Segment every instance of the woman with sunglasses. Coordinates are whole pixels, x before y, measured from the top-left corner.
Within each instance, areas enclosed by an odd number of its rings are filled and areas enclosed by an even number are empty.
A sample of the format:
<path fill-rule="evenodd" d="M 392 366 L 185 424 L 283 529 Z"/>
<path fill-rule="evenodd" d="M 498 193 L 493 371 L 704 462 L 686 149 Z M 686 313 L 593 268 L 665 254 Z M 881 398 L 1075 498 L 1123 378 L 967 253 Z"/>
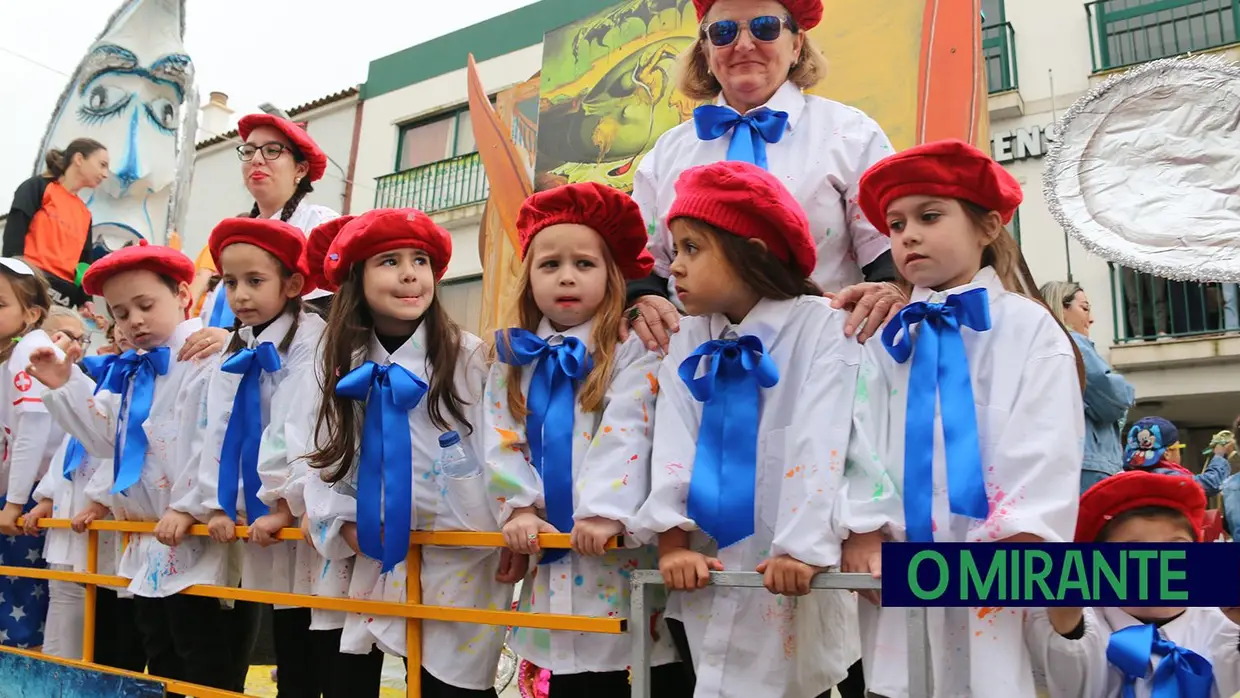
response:
<path fill-rule="evenodd" d="M 328 161 L 326 154 L 313 140 L 303 126 L 270 114 L 250 114 L 239 121 L 238 131 L 243 143 L 237 147 L 244 184 L 256 201 L 248 216 L 255 218 L 278 218 L 307 233 L 322 223 L 340 216 L 335 210 L 303 200 L 314 190 L 312 184 L 324 175 Z M 180 360 L 213 355 L 221 349 L 235 321 L 226 301 L 223 286 L 219 285 L 208 296 L 201 308 L 205 327 L 187 339 Z M 313 299 L 326 293 L 315 290 L 306 298 Z"/>
<path fill-rule="evenodd" d="M 888 139 L 876 122 L 854 108 L 803 93 L 826 76 L 826 59 L 805 32 L 822 21 L 822 0 L 693 0 L 702 27 L 698 39 L 681 58 L 679 88 L 687 97 L 713 101 L 695 110 L 693 119 L 666 132 L 638 167 L 633 193 L 653 234 L 650 249 L 656 260 L 654 275 L 629 285 L 628 324 L 652 348 L 667 347 L 669 334 L 678 330 L 679 311 L 668 301 L 670 268 L 674 255 L 665 218 L 675 198 L 674 184 L 684 169 L 723 160 L 745 160 L 764 168 L 780 178 L 807 212 L 818 247 L 818 264 L 811 278 L 823 289 L 836 293 L 836 305 L 853 309 L 845 330 L 866 340 L 905 300 L 903 293 L 889 282 L 896 278 L 888 239 L 866 220 L 857 202 L 858 184 L 863 171 L 893 151 Z M 854 609 L 844 624 L 833 618 L 831 632 L 841 637 L 846 662 L 840 669 L 840 696 L 851 698 L 865 696 L 860 661 L 853 663 L 844 679 L 844 667 L 860 656 Z M 680 626 L 672 628 L 684 659 L 689 659 Z"/>
<path fill-rule="evenodd" d="M 650 347 L 667 346 L 669 333 L 677 331 L 679 314 L 671 302 L 668 282 L 673 254 L 665 218 L 675 197 L 674 183 L 684 169 L 721 160 L 746 160 L 778 175 L 807 212 L 818 246 L 818 264 L 812 279 L 835 296 L 835 305 L 853 310 L 845 331 L 867 340 L 904 302 L 904 294 L 888 282 L 896 279 L 888 239 L 867 222 L 856 201 L 858 180 L 865 169 L 893 151 L 887 137 L 877 123 L 853 107 L 803 93 L 826 76 L 827 62 L 806 31 L 818 25 L 823 15 L 823 0 L 693 0 L 701 26 L 699 38 L 681 58 L 678 89 L 688 97 L 713 102 L 696 109 L 693 119 L 666 132 L 642 161 L 635 176 L 634 193 L 653 235 L 650 249 L 657 260 L 653 276 L 630 284 L 628 322 Z"/>

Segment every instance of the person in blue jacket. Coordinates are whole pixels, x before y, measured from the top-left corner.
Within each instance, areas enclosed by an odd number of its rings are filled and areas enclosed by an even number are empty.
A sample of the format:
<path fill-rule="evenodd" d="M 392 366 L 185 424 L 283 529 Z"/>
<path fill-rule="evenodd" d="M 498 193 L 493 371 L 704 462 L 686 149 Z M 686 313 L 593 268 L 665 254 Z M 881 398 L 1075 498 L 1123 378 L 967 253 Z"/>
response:
<path fill-rule="evenodd" d="M 1089 329 L 1093 322 L 1089 299 L 1080 285 L 1072 282 L 1049 282 L 1040 289 L 1044 300 L 1054 314 L 1069 331 L 1081 354 L 1086 376 L 1084 399 L 1086 430 L 1081 480 L 1082 494 L 1097 482 L 1120 471 L 1124 465 L 1124 441 L 1123 429 L 1128 410 L 1135 404 L 1135 388 L 1102 358 L 1089 336 Z"/>

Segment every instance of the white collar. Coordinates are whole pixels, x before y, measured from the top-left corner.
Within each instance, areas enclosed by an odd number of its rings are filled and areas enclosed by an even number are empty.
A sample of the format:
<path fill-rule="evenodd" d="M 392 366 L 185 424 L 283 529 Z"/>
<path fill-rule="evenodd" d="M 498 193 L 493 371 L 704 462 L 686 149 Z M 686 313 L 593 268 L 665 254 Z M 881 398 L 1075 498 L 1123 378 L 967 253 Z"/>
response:
<path fill-rule="evenodd" d="M 710 316 L 710 327 L 711 339 L 724 339 L 732 332 L 737 336 L 751 335 L 759 338 L 768 349 L 785 324 L 796 299 L 778 301 L 762 298 L 740 323 L 733 325 L 725 315 L 717 313 Z"/>
<path fill-rule="evenodd" d="M 188 337 L 204 327 L 200 317 L 194 317 L 181 322 L 176 328 L 171 338 L 163 345 L 169 348 L 174 358 L 179 352 Z"/>
<path fill-rule="evenodd" d="M 253 326 L 243 326 L 236 332 L 247 348 L 253 348 L 264 342 L 270 342 L 279 345 L 293 322 L 293 314 L 284 312 L 275 319 L 255 338 Z"/>
<path fill-rule="evenodd" d="M 792 132 L 805 108 L 807 96 L 791 81 L 785 81 L 773 95 L 767 103 L 758 108 L 765 107 L 775 111 L 782 111 L 788 114 L 787 129 Z M 715 101 L 716 105 L 736 110 L 727 103 L 721 91 Z"/>
<path fill-rule="evenodd" d="M 549 320 L 545 316 L 540 322 L 536 335 L 541 339 L 548 340 L 556 336 L 569 337 L 573 337 L 578 339 L 584 343 L 588 352 L 592 352 L 593 348 L 591 340 L 593 323 L 593 318 L 577 326 L 568 329 L 562 332 L 556 331 Z"/>
<path fill-rule="evenodd" d="M 986 266 L 981 268 L 969 283 L 941 292 L 937 292 L 932 289 L 924 287 L 914 287 L 910 298 L 910 302 L 943 302 L 948 296 L 961 294 L 975 288 L 986 288 L 992 303 L 997 295 L 1007 292 L 997 274 L 992 267 Z"/>
<path fill-rule="evenodd" d="M 395 352 L 389 353 L 372 330 L 370 340 L 368 358 L 381 365 L 386 365 L 392 363 L 398 364 L 422 378 L 427 380 L 424 374 L 428 371 L 426 345 L 426 321 L 424 317 L 423 320 L 410 338 L 403 343 Z"/>

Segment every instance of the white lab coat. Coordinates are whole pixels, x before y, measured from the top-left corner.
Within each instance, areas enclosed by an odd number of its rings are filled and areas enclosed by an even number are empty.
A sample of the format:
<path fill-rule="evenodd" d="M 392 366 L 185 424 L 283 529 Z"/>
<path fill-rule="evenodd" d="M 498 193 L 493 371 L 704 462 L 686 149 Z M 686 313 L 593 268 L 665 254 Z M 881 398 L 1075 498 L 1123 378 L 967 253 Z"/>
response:
<path fill-rule="evenodd" d="M 649 493 L 649 464 L 660 357 L 634 336 L 616 347 L 611 382 L 600 413 L 585 413 L 580 402 L 580 383 L 574 406 L 572 471 L 575 520 L 599 516 L 620 522 L 631 532 L 631 522 Z M 534 565 L 522 586 L 520 605 L 522 611 L 608 618 L 627 618 L 629 606 L 629 570 L 657 568 L 657 553 L 649 546 L 612 551 L 601 557 L 586 557 L 571 553 L 550 565 Z M 545 513 L 543 482 L 530 460 L 524 422 L 515 422 L 508 408 L 508 364 L 493 363 L 487 383 L 486 467 L 492 500 L 504 502 L 501 521 L 507 521 L 513 509 L 534 506 Z M 514 628 L 512 647 L 520 656 L 556 674 L 624 671 L 632 663 L 631 636 Z M 560 334 L 579 339 L 592 351 L 591 335 L 593 320 L 558 334 L 544 318 L 536 334 L 545 340 Z M 651 663 L 658 666 L 677 660 L 666 626 L 661 619 Z M 527 395 L 537 361 L 522 368 L 522 391 Z M 647 623 L 632 624 L 633 631 L 649 632 Z"/>
<path fill-rule="evenodd" d="M 207 403 L 207 420 L 196 488 L 180 501 L 173 504 L 173 508 L 193 515 L 205 522 L 223 511 L 219 501 L 219 468 L 224 439 L 241 379 L 241 375 L 222 371 L 222 362 L 217 364 L 209 379 Z M 253 543 L 239 542 L 232 547 L 240 559 L 242 588 L 288 593 L 300 588 L 305 594 L 310 592 L 310 575 L 321 567 L 318 557 L 308 543 L 290 541 L 276 544 L 265 548 Z M 326 324 L 317 314 L 299 313 L 297 329 L 287 351 L 280 352 L 281 368 L 274 373 L 260 372 L 260 387 L 263 427 L 269 425 L 276 396 L 283 392 L 297 392 L 296 384 L 288 381 L 313 379 L 317 347 Z M 252 326 L 240 327 L 238 334 L 247 348 L 254 348 L 267 341 L 278 348 L 292 325 L 293 316 L 286 313 L 276 318 L 255 338 Z M 244 486 L 239 478 L 236 505 L 239 518 L 249 521 L 245 503 Z"/>
<path fill-rule="evenodd" d="M 734 328 L 723 315 L 684 318 L 659 371 L 660 394 L 656 413 L 650 496 L 638 516 L 638 527 L 655 534 L 678 528 L 691 531 L 691 548 L 719 558 L 727 571 L 752 571 L 767 558 L 785 554 L 816 567 L 838 566 L 842 549 L 830 522 L 847 450 L 852 397 L 861 346 L 843 334 L 845 314 L 831 309 L 826 299 L 804 296 L 785 301 L 763 300 Z M 696 698 L 813 698 L 841 681 L 859 656 L 853 599 L 848 591 L 819 591 L 802 598 L 779 597 L 761 589 L 707 587 L 695 592 L 671 592 L 667 615 L 684 622 L 697 676 Z M 687 516 L 686 505 L 703 408 L 677 375 L 681 362 L 702 343 L 729 335 L 757 335 L 780 371 L 777 385 L 762 390 L 757 452 L 754 535 L 716 553 L 716 545 Z"/>
<path fill-rule="evenodd" d="M 513 586 L 496 582 L 500 549 L 423 547 L 421 583 L 423 603 L 504 611 L 510 608 Z M 438 679 L 455 687 L 481 690 L 492 686 L 504 637 L 503 627 L 429 621 L 422 623 L 422 666 Z M 462 530 L 471 527 L 447 505 L 445 478 L 434 471 L 433 462 L 438 456 L 440 429 L 432 424 L 426 398 L 408 413 L 413 452 L 413 512 L 409 523 L 411 530 Z M 341 560 L 354 555 L 339 533 L 344 523 L 357 521 L 356 466 L 344 481 L 328 486 L 316 471 L 306 474 L 304 488 L 305 503 L 317 549 L 330 560 Z M 486 377 L 485 348 L 479 338 L 463 332 L 455 381 L 474 429 L 472 434 L 462 425 L 451 425 L 474 455 L 481 452 L 480 431 L 483 427 L 482 392 Z M 392 655 L 405 656 L 406 622 L 400 618 L 349 614 L 342 635 L 341 652 L 365 655 L 375 646 Z M 404 562 L 385 575 L 380 561 L 360 556 L 355 560 L 349 587 L 350 598 L 396 602 L 406 602 L 406 570 Z M 365 359 L 382 365 L 397 363 L 431 384 L 431 367 L 427 361 L 425 324 L 421 325 L 411 338 L 394 353 L 389 354 L 372 334 Z M 305 403 L 303 419 L 307 433 L 312 433 L 318 405 Z M 452 421 L 445 407 L 444 418 Z M 475 524 L 485 517 L 472 517 Z"/>
<path fill-rule="evenodd" d="M 765 145 L 771 173 L 778 177 L 805 210 L 817 248 L 817 265 L 811 277 L 826 291 L 836 291 L 863 280 L 861 269 L 890 249 L 890 241 L 865 219 L 858 202 L 860 176 L 872 165 L 894 152 L 886 135 L 873 119 L 853 107 L 802 92 L 792 82 L 785 82 L 764 107 L 789 113 L 786 133 L 778 143 Z M 709 142 L 699 139 L 692 119 L 666 131 L 640 163 L 635 175 L 633 195 L 651 232 L 650 249 L 656 260 L 655 274 L 670 277 L 671 237 L 666 218 L 676 197 L 674 186 L 681 173 L 688 168 L 727 160 L 731 133 Z M 715 104 L 727 106 L 720 95 Z"/>
<path fill-rule="evenodd" d="M 151 413 L 143 426 L 149 442 L 139 482 L 120 494 L 111 495 L 114 468 L 97 468 L 87 488 L 89 498 L 110 508 L 117 520 L 157 522 L 172 504 L 196 486 L 197 468 L 207 416 L 205 410 L 207 380 L 219 357 L 199 362 L 181 362 L 175 357 L 188 336 L 203 326 L 197 318 L 179 323 L 167 345 L 171 352 L 167 374 L 156 378 Z M 157 541 L 153 534 L 132 535 L 118 563 L 118 574 L 131 579 L 129 590 L 139 597 L 160 598 L 173 595 L 194 584 L 231 585 L 236 582 L 220 572 L 228 567 L 219 561 L 229 549 L 204 537 L 188 537 L 179 545 L 171 548 Z M 105 389 L 94 395 L 94 382 L 77 370 L 63 387 L 46 392 L 45 403 L 53 417 L 71 434 L 79 438 L 89 454 L 101 458 L 112 458 L 122 396 Z"/>
<path fill-rule="evenodd" d="M 91 502 L 87 494 L 87 487 L 98 468 L 112 468 L 112 460 L 99 458 L 86 454 L 70 479 L 63 477 L 63 464 L 70 436 L 66 434 L 52 459 L 51 464 L 35 491 L 35 501 L 51 500 L 53 505 L 51 518 L 71 519 Z M 44 531 L 45 541 L 44 556 L 49 565 L 57 569 L 68 569 L 78 572 L 86 572 L 88 536 L 65 528 L 55 528 Z M 97 574 L 115 575 L 121 540 L 118 533 L 103 531 L 98 534 L 99 542 Z"/>
<path fill-rule="evenodd" d="M 1130 626 L 1144 624 L 1119 608 L 1084 608 L 1084 636 L 1076 641 L 1063 637 L 1051 625 L 1044 609 L 1030 610 L 1026 619 L 1025 636 L 1035 667 L 1046 674 L 1050 698 L 1122 698 L 1123 674 L 1107 660 L 1106 651 L 1112 633 Z M 1240 691 L 1240 629 L 1217 608 L 1186 608 L 1182 615 L 1161 626 L 1159 633 L 1163 638 L 1200 655 L 1212 663 L 1215 680 L 1211 698 L 1230 698 Z M 1154 656 L 1151 662 L 1151 671 L 1144 680 L 1138 680 L 1134 686 L 1136 698 L 1151 698 L 1153 669 L 1162 657 Z"/>
<path fill-rule="evenodd" d="M 1084 413 L 1074 354 L 1069 338 L 1044 306 L 1004 289 L 994 270 L 986 266 L 966 285 L 939 294 L 923 288 L 914 289 L 912 301 L 942 302 L 946 297 L 980 287 L 987 288 L 992 329 L 983 332 L 961 329 L 972 381 L 983 468 L 991 514 L 985 521 L 956 516 L 949 511 L 941 420 L 937 418 L 933 447 L 935 540 L 942 542 L 995 542 L 1024 532 L 1051 541 L 1071 541 L 1076 523 L 1084 433 Z M 904 540 L 903 482 L 907 389 L 913 357 L 902 364 L 895 362 L 877 338 L 864 345 L 864 357 L 853 410 L 854 427 L 837 523 L 841 534 L 885 530 L 897 540 Z M 936 698 L 961 698 L 984 695 L 1033 698 L 1035 691 L 1029 656 L 1022 639 L 1022 608 L 931 609 L 928 614 Z M 902 609 L 879 609 L 864 600 L 859 604 L 867 689 L 886 698 L 908 697 L 906 612 Z"/>
<path fill-rule="evenodd" d="M 30 354 L 38 348 L 54 346 L 50 338 L 43 330 L 35 330 L 22 337 L 14 348 L 0 380 L 0 422 L 4 426 L 5 442 L 0 469 L 0 491 L 8 503 L 27 505 L 37 485 L 48 469 L 51 461 L 64 435 L 64 431 L 50 416 L 44 402 L 46 387 L 26 372 Z"/>

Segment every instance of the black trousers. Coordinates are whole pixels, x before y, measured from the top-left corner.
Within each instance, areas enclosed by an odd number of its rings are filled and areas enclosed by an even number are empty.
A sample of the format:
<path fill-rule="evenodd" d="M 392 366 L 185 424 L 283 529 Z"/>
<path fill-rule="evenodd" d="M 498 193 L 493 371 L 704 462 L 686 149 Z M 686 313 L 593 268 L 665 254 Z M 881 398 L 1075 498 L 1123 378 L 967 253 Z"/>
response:
<path fill-rule="evenodd" d="M 420 672 L 421 676 L 421 698 L 498 698 L 494 687 L 482 690 L 462 688 L 450 685 L 438 679 L 429 673 L 426 669 L 422 668 Z M 409 670 L 407 657 L 404 662 L 407 674 Z"/>
<path fill-rule="evenodd" d="M 274 613 L 273 633 L 278 656 L 277 685 L 279 698 L 378 698 L 384 654 L 375 648 L 367 655 L 346 654 L 339 652 L 342 630 L 309 631 L 310 609 L 292 609 Z M 299 648 L 289 656 L 292 647 Z M 290 638 L 292 634 L 300 635 L 297 639 Z M 304 618 L 296 617 L 304 611 Z"/>
<path fill-rule="evenodd" d="M 674 643 L 690 682 L 688 695 L 691 695 L 695 684 L 695 678 L 689 646 L 683 623 L 670 618 L 666 621 Z M 847 677 L 836 687 L 841 698 L 866 698 L 866 691 L 863 673 L 862 664 L 859 660 L 850 667 Z M 830 698 L 831 693 L 829 689 L 817 698 Z"/>
<path fill-rule="evenodd" d="M 222 608 L 218 599 L 184 595 L 177 595 L 166 598 L 135 598 L 136 619 L 147 655 L 149 674 L 236 692 L 243 692 L 256 625 L 256 607 L 252 604 L 238 601 L 232 610 Z"/>
<path fill-rule="evenodd" d="M 119 598 L 115 591 L 99 586 L 96 593 L 96 618 L 94 638 L 95 642 L 94 663 L 138 673 L 145 671 L 147 659 L 141 633 L 138 627 L 134 600 L 130 598 Z"/>
<path fill-rule="evenodd" d="M 553 674 L 550 681 L 549 698 L 631 698 L 631 687 L 628 671 L 568 674 Z M 651 698 L 691 698 L 693 688 L 688 684 L 685 670 L 679 662 L 651 668 Z"/>

